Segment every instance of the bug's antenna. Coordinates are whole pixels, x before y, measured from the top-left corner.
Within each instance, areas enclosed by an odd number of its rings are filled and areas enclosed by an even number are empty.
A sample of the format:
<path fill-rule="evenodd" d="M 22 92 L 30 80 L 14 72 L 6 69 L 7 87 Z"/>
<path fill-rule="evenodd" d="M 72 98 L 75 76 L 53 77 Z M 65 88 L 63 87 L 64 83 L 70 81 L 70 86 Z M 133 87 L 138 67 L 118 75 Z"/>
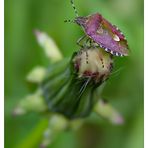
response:
<path fill-rule="evenodd" d="M 74 20 L 64 20 L 65 23 L 74 23 Z"/>
<path fill-rule="evenodd" d="M 77 17 L 79 16 L 78 13 L 78 12 L 75 6 L 74 1 L 75 0 L 70 0 L 72 6 Z"/>

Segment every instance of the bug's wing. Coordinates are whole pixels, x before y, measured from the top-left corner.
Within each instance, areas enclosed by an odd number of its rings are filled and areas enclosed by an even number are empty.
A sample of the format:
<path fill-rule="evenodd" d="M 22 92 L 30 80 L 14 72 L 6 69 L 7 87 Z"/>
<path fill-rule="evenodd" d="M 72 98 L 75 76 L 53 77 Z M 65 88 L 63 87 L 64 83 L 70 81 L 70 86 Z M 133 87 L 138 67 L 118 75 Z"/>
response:
<path fill-rule="evenodd" d="M 121 31 L 116 27 L 111 24 L 106 20 L 102 17 L 102 19 L 99 23 L 98 26 L 95 31 L 91 32 L 88 33 L 88 34 L 90 37 L 91 38 L 102 47 L 108 52 L 109 52 L 114 55 L 119 56 L 127 56 L 129 51 L 128 49 L 127 40 L 126 41 L 125 37 Z"/>

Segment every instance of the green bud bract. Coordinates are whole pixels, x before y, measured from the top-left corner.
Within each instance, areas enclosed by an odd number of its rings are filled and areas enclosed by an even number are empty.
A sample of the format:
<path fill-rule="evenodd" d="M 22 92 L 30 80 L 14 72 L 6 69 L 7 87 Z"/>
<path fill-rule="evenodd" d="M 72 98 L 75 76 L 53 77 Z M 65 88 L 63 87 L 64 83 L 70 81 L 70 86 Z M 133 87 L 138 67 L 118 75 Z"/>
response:
<path fill-rule="evenodd" d="M 97 100 L 97 99 L 98 98 L 94 97 L 96 88 L 100 86 L 105 80 L 107 80 L 111 72 L 113 63 L 112 59 L 110 54 L 105 52 L 103 49 L 99 48 L 92 47 L 90 48 L 84 48 L 82 49 L 78 52 L 74 53 L 72 57 L 70 62 L 62 69 L 52 77 L 48 76 L 49 74 L 50 76 L 52 72 L 55 73 L 54 70 L 47 73 L 47 77 L 45 79 L 41 85 L 41 88 L 43 92 L 43 95 L 50 111 L 54 112 L 58 112 L 63 114 L 68 118 L 70 119 L 88 116 L 91 111 L 93 107 Z"/>

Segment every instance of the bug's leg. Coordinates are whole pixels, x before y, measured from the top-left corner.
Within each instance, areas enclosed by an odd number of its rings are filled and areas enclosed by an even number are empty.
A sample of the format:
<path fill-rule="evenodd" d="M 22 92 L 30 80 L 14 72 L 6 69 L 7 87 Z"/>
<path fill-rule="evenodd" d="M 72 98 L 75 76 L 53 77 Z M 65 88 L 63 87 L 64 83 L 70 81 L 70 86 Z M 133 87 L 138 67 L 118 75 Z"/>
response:
<path fill-rule="evenodd" d="M 90 46 L 95 48 L 100 46 L 96 43 L 96 42 L 91 39 L 90 38 L 89 44 L 90 42 Z"/>
<path fill-rule="evenodd" d="M 93 40 L 90 39 L 89 41 L 89 45 L 90 47 L 94 47 L 93 44 Z"/>
<path fill-rule="evenodd" d="M 82 42 L 86 37 L 86 35 L 83 36 L 77 40 L 77 45 L 79 45 L 81 47 L 85 46 L 82 44 Z"/>
<path fill-rule="evenodd" d="M 92 39 L 88 38 L 87 39 L 85 43 L 85 46 L 89 48 L 94 47 L 95 47 L 93 44 L 93 43 Z"/>
<path fill-rule="evenodd" d="M 91 39 L 89 38 L 87 38 L 86 42 L 86 46 L 89 47 L 91 47 L 90 42 Z"/>
<path fill-rule="evenodd" d="M 84 41 L 83 47 L 90 48 L 91 46 L 90 41 L 91 39 L 90 38 L 86 38 L 85 43 Z"/>
<path fill-rule="evenodd" d="M 92 40 L 89 40 L 90 47 L 92 44 Z"/>

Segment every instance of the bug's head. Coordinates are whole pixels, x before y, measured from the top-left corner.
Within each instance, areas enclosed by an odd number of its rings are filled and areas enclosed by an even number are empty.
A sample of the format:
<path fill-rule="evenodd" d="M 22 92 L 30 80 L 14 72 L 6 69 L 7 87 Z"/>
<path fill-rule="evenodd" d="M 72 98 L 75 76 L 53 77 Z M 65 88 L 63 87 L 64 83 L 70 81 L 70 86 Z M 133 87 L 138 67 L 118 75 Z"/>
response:
<path fill-rule="evenodd" d="M 84 28 L 85 28 L 87 23 L 88 19 L 87 17 L 81 17 L 79 16 L 77 17 L 72 20 L 66 20 L 63 22 L 75 23 Z"/>
<path fill-rule="evenodd" d="M 71 20 L 65 20 L 64 22 L 76 23 L 77 24 L 83 28 L 85 29 L 89 29 L 90 31 L 94 31 L 98 28 L 99 24 L 102 20 L 102 16 L 98 13 L 93 14 L 83 17 L 78 15 L 78 12 L 74 4 L 74 1 L 72 0 L 70 1 L 73 8 L 76 16 L 75 19 Z"/>
<path fill-rule="evenodd" d="M 88 17 L 82 17 L 78 15 L 78 12 L 75 6 L 74 1 L 75 0 L 70 0 L 72 6 L 76 17 L 72 20 L 65 20 L 64 22 L 76 23 L 77 24 L 81 26 L 81 27 L 85 27 L 87 25 L 85 25 L 88 19 Z"/>
<path fill-rule="evenodd" d="M 83 27 L 84 27 L 88 19 L 85 17 L 77 17 L 74 19 L 74 23 L 75 23 Z"/>
<path fill-rule="evenodd" d="M 96 29 L 97 31 L 98 26 L 99 26 L 102 19 L 102 16 L 98 13 L 94 13 L 96 14 L 92 14 L 84 17 L 76 17 L 74 21 L 75 23 L 81 26 L 81 27 L 85 29 L 89 32 L 90 31 L 91 32 L 95 32 Z"/>

